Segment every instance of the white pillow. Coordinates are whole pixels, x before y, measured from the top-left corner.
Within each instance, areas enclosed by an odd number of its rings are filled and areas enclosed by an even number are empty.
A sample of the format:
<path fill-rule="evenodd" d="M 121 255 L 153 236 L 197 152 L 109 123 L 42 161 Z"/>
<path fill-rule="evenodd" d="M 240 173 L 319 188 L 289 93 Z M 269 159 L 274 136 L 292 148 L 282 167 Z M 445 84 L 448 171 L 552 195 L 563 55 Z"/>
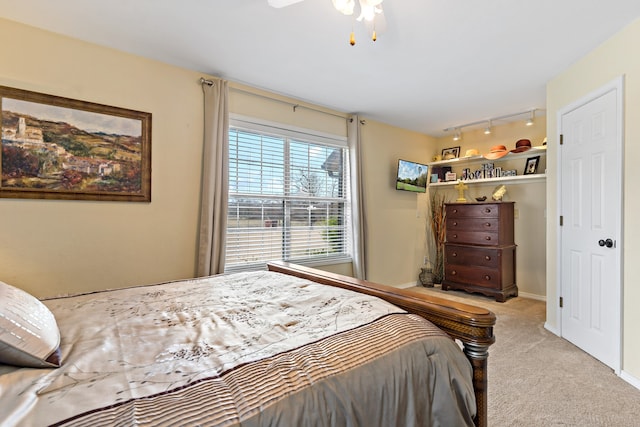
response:
<path fill-rule="evenodd" d="M 55 318 L 48 308 L 38 299 L 26 292 L 0 281 L 0 363 L 26 367 L 60 367 L 60 354 L 59 350 L 60 334 Z"/>

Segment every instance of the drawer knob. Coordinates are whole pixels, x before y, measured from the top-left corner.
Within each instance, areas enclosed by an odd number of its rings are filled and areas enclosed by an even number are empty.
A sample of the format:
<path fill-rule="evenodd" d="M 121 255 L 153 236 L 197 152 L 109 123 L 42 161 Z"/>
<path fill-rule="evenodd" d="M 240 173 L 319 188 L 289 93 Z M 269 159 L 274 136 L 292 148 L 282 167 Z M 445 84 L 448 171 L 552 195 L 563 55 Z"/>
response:
<path fill-rule="evenodd" d="M 484 225 L 487 227 L 491 227 L 491 223 L 488 222 Z"/>
<path fill-rule="evenodd" d="M 489 281 L 491 278 L 489 275 L 486 275 L 484 276 L 485 280 Z"/>
<path fill-rule="evenodd" d="M 458 224 L 455 220 L 453 223 L 453 226 L 457 226 Z"/>
<path fill-rule="evenodd" d="M 491 239 L 491 236 L 487 236 L 484 238 L 488 241 L 492 240 Z"/>
<path fill-rule="evenodd" d="M 485 260 L 490 261 L 491 259 L 491 257 L 489 256 L 485 256 Z"/>
<path fill-rule="evenodd" d="M 453 252 L 452 255 L 452 257 L 457 257 L 457 252 Z"/>
<path fill-rule="evenodd" d="M 491 213 L 491 209 L 487 208 L 485 208 L 485 213 Z"/>
<path fill-rule="evenodd" d="M 458 273 L 454 270 L 452 270 L 451 273 L 452 276 L 454 276 Z"/>
<path fill-rule="evenodd" d="M 458 238 L 457 234 L 454 234 L 452 237 L 455 239 L 456 238 Z"/>
<path fill-rule="evenodd" d="M 453 213 L 457 213 L 459 211 L 457 209 L 453 209 Z"/>

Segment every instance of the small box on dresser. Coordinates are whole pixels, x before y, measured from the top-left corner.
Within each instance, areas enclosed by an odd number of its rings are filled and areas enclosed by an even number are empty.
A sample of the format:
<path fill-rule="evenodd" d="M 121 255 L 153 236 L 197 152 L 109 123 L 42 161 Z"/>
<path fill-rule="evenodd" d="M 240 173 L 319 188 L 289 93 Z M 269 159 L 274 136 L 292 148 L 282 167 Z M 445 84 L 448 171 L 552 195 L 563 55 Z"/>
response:
<path fill-rule="evenodd" d="M 518 289 L 515 282 L 516 272 L 516 246 L 514 240 L 514 202 L 493 202 L 489 203 L 445 203 L 445 229 L 446 233 L 445 252 L 445 271 L 442 290 L 459 289 L 495 297 L 496 301 L 503 302 L 510 296 L 518 296 Z"/>

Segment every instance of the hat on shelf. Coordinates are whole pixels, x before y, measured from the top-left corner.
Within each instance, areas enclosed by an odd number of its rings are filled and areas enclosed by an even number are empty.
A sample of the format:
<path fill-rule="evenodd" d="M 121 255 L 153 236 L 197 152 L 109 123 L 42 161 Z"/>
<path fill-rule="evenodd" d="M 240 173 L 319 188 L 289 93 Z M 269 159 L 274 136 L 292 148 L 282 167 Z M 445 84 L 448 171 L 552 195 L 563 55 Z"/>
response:
<path fill-rule="evenodd" d="M 526 151 L 532 148 L 531 141 L 528 139 L 521 139 L 517 141 L 515 145 L 515 149 L 511 150 L 512 153 L 518 153 Z"/>
<path fill-rule="evenodd" d="M 546 149 L 547 147 L 547 138 L 546 136 L 543 140 L 542 145 L 533 147 L 533 148 L 540 149 Z"/>
<path fill-rule="evenodd" d="M 468 157 L 479 156 L 480 154 L 478 150 L 476 149 L 468 149 L 467 151 L 466 149 L 465 156 L 463 157 Z"/>
<path fill-rule="evenodd" d="M 508 149 L 503 145 L 496 145 L 491 148 L 489 153 L 485 154 L 484 157 L 488 159 L 497 159 L 502 157 L 509 153 Z"/>

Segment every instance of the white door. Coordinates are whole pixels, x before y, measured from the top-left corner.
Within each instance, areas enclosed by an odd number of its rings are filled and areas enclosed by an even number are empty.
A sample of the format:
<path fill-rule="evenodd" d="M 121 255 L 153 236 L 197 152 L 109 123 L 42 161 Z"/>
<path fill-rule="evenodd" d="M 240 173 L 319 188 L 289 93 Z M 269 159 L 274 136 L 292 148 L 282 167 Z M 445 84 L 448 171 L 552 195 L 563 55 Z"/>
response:
<path fill-rule="evenodd" d="M 560 230 L 561 295 L 562 299 L 561 318 L 561 332 L 562 336 L 618 372 L 620 368 L 621 326 L 621 202 L 622 92 L 622 83 L 620 79 L 562 113 L 560 122 L 562 143 L 560 147 L 560 213 L 562 220 Z"/>

